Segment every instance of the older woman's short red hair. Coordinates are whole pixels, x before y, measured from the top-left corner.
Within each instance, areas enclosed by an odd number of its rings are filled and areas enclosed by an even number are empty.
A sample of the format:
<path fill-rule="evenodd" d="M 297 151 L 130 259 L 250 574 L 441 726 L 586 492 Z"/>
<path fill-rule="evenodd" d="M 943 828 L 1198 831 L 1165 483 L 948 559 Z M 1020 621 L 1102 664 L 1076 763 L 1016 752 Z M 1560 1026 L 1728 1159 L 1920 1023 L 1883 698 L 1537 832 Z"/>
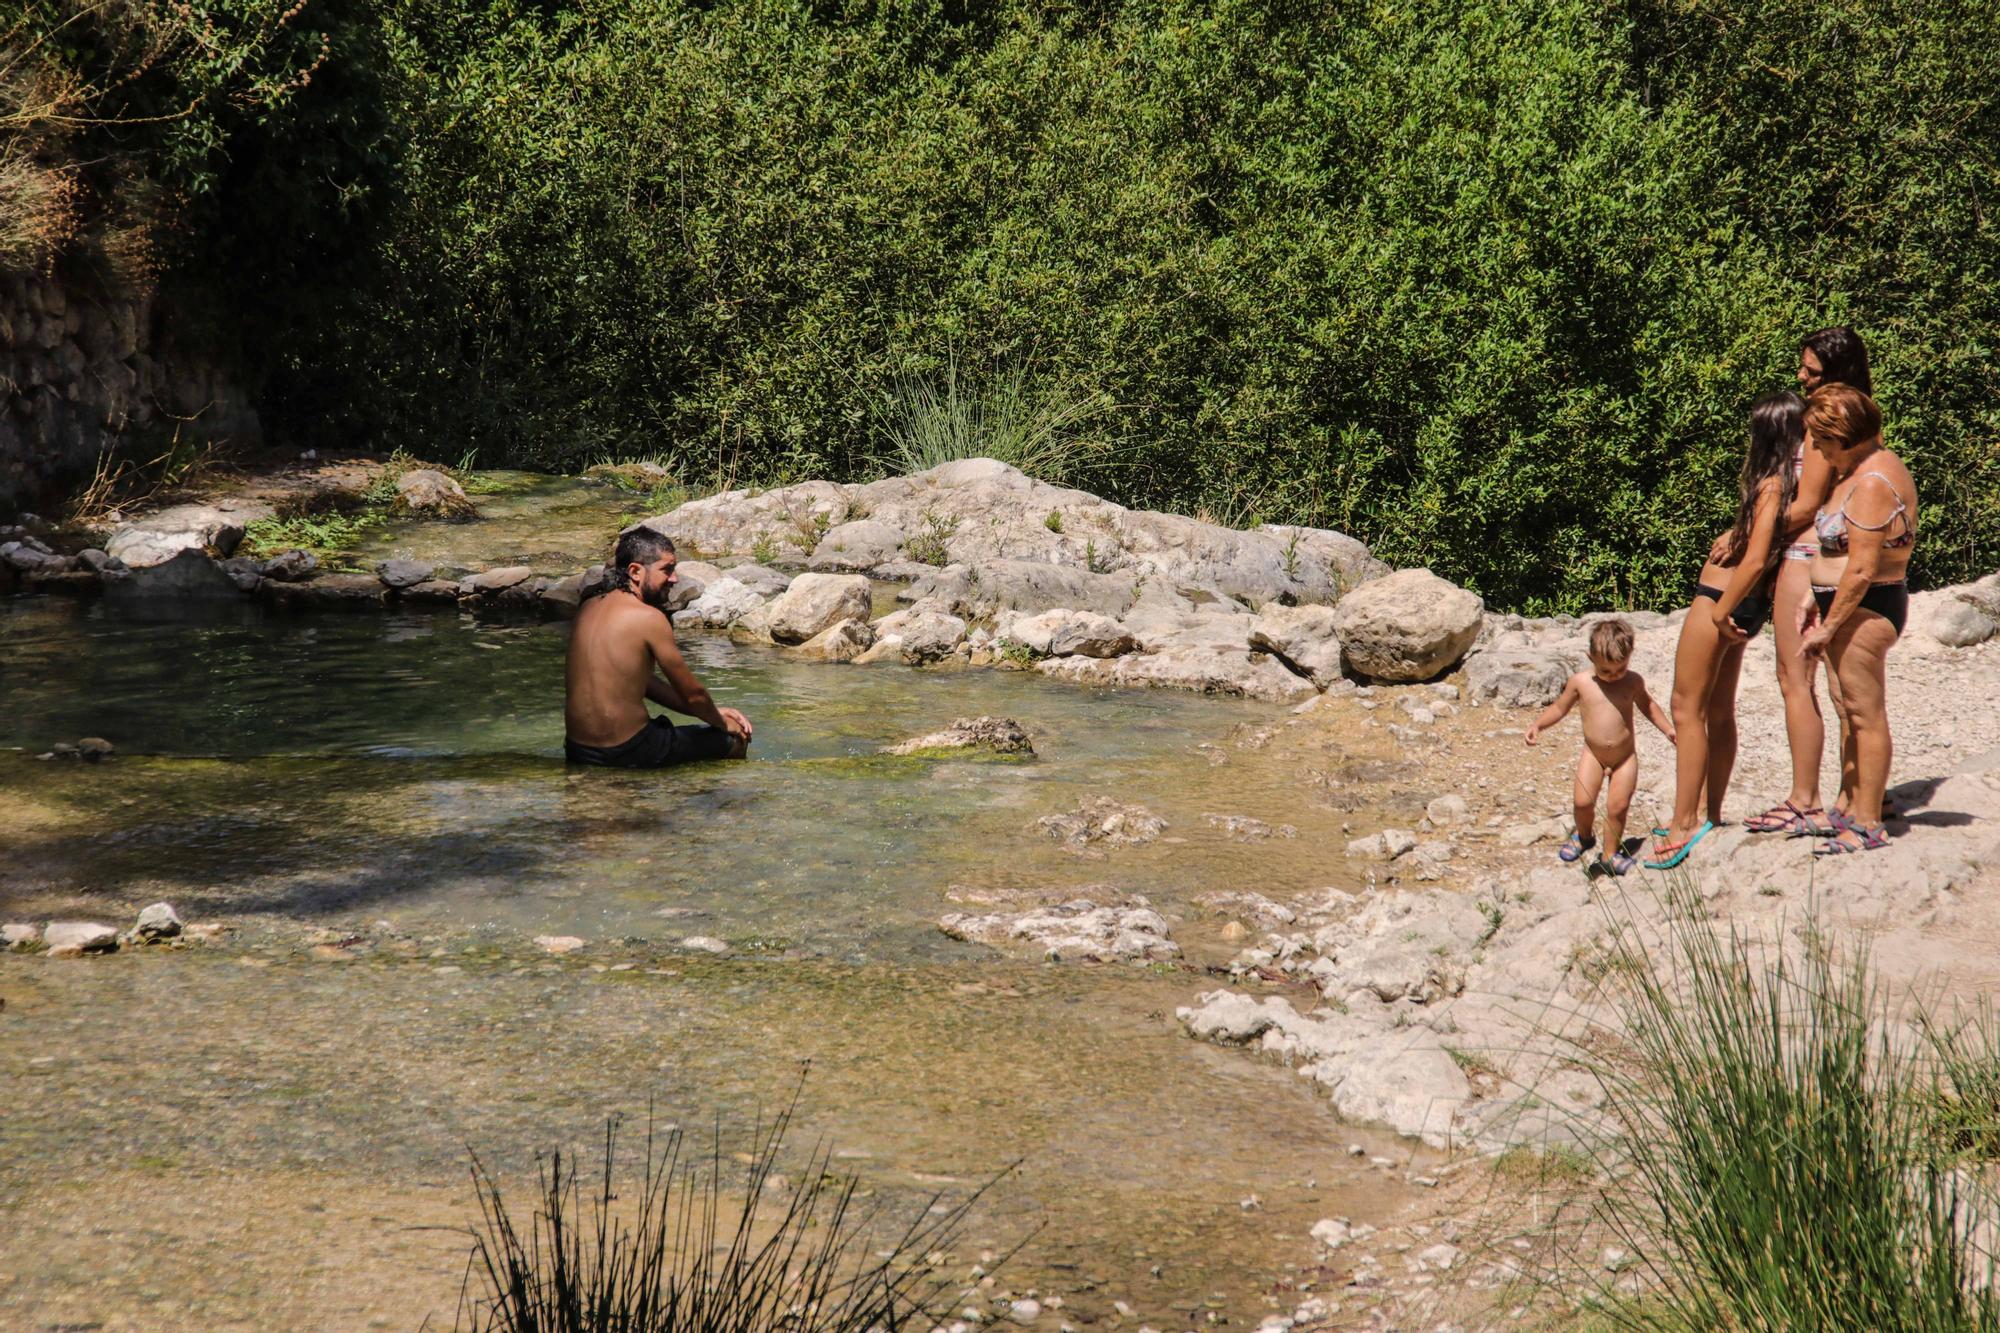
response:
<path fill-rule="evenodd" d="M 1843 448 L 1852 448 L 1880 436 L 1883 416 L 1873 398 L 1856 388 L 1843 384 L 1824 384 L 1809 396 L 1804 415 L 1804 424 L 1814 437 L 1828 439 Z"/>

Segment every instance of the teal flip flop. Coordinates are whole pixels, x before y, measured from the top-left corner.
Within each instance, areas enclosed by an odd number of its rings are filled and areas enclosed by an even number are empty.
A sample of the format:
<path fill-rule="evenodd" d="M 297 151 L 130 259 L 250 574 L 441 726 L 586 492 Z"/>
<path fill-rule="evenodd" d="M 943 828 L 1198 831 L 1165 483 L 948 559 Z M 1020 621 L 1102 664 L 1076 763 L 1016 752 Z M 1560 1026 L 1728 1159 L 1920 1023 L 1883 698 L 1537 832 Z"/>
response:
<path fill-rule="evenodd" d="M 1716 826 L 1710 821 L 1704 821 L 1685 841 L 1662 858 L 1644 861 L 1643 865 L 1648 869 L 1665 870 L 1677 867 L 1686 859 L 1693 846 Z"/>

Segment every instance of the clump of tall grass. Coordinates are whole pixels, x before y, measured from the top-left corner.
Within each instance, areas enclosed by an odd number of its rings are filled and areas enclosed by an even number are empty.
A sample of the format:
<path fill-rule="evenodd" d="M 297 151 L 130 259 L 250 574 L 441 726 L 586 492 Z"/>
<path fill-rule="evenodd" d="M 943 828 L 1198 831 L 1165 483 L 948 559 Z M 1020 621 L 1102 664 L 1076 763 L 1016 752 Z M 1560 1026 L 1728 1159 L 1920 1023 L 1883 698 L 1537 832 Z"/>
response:
<path fill-rule="evenodd" d="M 1651 1330 L 1862 1330 L 1936 1333 L 2000 1329 L 1989 1229 L 1997 1216 L 1992 1181 L 1964 1150 L 1993 1139 L 1996 1075 L 1991 1024 L 1936 1025 L 1888 1004 L 1859 947 L 1841 960 L 1825 934 L 1807 930 L 1797 951 L 1758 946 L 1707 919 L 1692 888 L 1683 880 L 1670 888 L 1665 948 L 1655 958 L 1627 936 L 1616 947 L 1606 981 L 1621 1004 L 1626 1049 L 1615 1063 L 1596 1064 L 1616 1133 L 1595 1149 L 1608 1186 L 1598 1197 L 1599 1218 L 1636 1256 L 1643 1295 L 1612 1298 L 1603 1313 L 1615 1327 Z"/>
<path fill-rule="evenodd" d="M 776 1172 L 796 1100 L 767 1127 L 758 1127 L 738 1188 L 731 1183 L 719 1130 L 705 1152 L 693 1153 L 678 1126 L 657 1139 L 650 1123 L 633 1190 L 626 1194 L 616 1170 L 617 1120 L 606 1123 L 602 1167 L 585 1178 L 574 1155 L 551 1154 L 542 1168 L 531 1221 L 523 1234 L 496 1181 L 475 1155 L 472 1173 L 481 1211 L 455 1326 L 464 1333 L 893 1333 L 943 1323 L 955 1283 L 943 1270 L 970 1210 L 992 1182 L 953 1204 L 934 1194 L 905 1223 L 884 1227 L 879 1207 L 864 1205 L 856 1177 L 834 1173 L 829 1149 L 815 1147 L 789 1186 Z"/>
<path fill-rule="evenodd" d="M 1102 441 L 1082 436 L 1078 429 L 1104 409 L 1103 399 L 1064 382 L 1050 395 L 1036 396 L 1031 390 L 1029 366 L 1017 361 L 1002 368 L 983 385 L 975 382 L 953 355 L 938 374 L 900 374 L 878 398 L 876 431 L 881 450 L 871 461 L 891 476 L 921 472 L 949 462 L 985 457 L 1006 463 L 1033 477 L 1058 484 L 1076 481 L 1107 462 L 1111 451 Z"/>

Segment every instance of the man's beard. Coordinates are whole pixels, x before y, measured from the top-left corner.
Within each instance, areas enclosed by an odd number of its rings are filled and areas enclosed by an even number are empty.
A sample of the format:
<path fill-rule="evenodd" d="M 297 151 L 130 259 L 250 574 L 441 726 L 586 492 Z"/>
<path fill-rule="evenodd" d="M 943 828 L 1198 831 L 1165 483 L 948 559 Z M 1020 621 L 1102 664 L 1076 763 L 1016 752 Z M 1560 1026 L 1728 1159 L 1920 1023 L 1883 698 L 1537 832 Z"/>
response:
<path fill-rule="evenodd" d="M 656 609 L 665 610 L 673 584 L 664 582 L 655 587 L 641 585 L 637 590 L 643 603 Z"/>

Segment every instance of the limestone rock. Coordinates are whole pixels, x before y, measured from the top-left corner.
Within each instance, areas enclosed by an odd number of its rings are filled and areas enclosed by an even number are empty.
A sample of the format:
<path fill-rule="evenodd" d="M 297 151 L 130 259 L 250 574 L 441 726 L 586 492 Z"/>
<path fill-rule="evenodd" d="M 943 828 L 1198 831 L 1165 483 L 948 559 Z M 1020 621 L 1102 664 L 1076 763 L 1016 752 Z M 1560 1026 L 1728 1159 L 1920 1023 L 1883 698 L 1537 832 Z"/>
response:
<path fill-rule="evenodd" d="M 403 473 L 396 481 L 397 495 L 394 507 L 398 512 L 457 520 L 476 518 L 478 512 L 459 484 L 441 471 L 419 467 Z"/>
<path fill-rule="evenodd" d="M 1361 677 L 1392 682 L 1424 680 L 1446 671 L 1457 663 L 1478 638 L 1484 607 L 1477 595 L 1455 586 L 1424 569 L 1402 570 L 1360 586 L 1341 600 L 1333 623 L 1348 667 Z"/>
<path fill-rule="evenodd" d="M 299 583 L 286 583 L 266 580 L 259 588 L 259 593 L 279 607 L 290 610 L 328 610 L 361 609 L 382 604 L 388 592 L 376 576 L 357 574 L 330 574 Z"/>
<path fill-rule="evenodd" d="M 1249 622 L 1248 646 L 1275 655 L 1295 672 L 1323 689 L 1341 677 L 1341 647 L 1335 628 L 1335 613 L 1332 607 L 1306 605 L 1286 607 L 1274 604 L 1266 606 Z"/>
<path fill-rule="evenodd" d="M 522 583 L 533 576 L 533 569 L 523 564 L 493 569 L 473 574 L 461 581 L 461 592 L 468 595 L 488 595 L 500 592 Z"/>
<path fill-rule="evenodd" d="M 671 617 L 675 626 L 681 628 L 728 628 L 753 611 L 765 605 L 765 597 L 732 577 L 726 575 L 705 586 L 699 597 Z"/>
<path fill-rule="evenodd" d="M 1913 596 L 1910 619 L 1914 630 L 1948 647 L 1967 647 L 1984 642 L 2000 632 L 2000 590 L 1975 584 L 1951 587 Z"/>
<path fill-rule="evenodd" d="M 146 907 L 139 913 L 133 933 L 140 940 L 150 942 L 170 939 L 182 934 L 183 924 L 172 906 L 165 902 L 157 902 Z"/>
<path fill-rule="evenodd" d="M 1553 650 L 1523 647 L 1495 648 L 1478 651 L 1464 662 L 1468 697 L 1473 701 L 1490 700 L 1506 708 L 1543 708 L 1556 699 L 1569 677 L 1579 669 L 1576 658 Z"/>
<path fill-rule="evenodd" d="M 1156 961 L 1179 957 L 1181 948 L 1171 940 L 1167 921 L 1136 897 L 1121 904 L 1104 905 L 1085 898 L 1017 913 L 978 915 L 954 912 L 941 919 L 940 929 L 953 938 L 996 945 L 1024 941 L 1038 947 L 1046 957 L 1058 961 Z"/>
<path fill-rule="evenodd" d="M 585 946 L 585 942 L 582 938 L 573 936 L 562 936 L 542 935 L 534 937 L 533 942 L 547 953 L 558 955 L 562 955 L 577 951 Z"/>
<path fill-rule="evenodd" d="M 172 506 L 127 524 L 113 532 L 103 547 L 108 555 L 135 570 L 161 565 L 187 551 L 210 552 L 226 557 L 233 552 L 249 522 L 273 516 L 269 506 L 253 502 L 226 502 L 212 505 L 198 504 Z"/>
<path fill-rule="evenodd" d="M 41 932 L 38 927 L 27 923 L 10 923 L 0 926 L 0 944 L 4 944 L 10 950 L 23 951 L 31 948 L 41 942 Z"/>
<path fill-rule="evenodd" d="M 1346 854 L 1351 857 L 1372 857 L 1392 860 L 1414 849 L 1418 843 L 1416 835 L 1409 830 L 1390 828 L 1373 835 L 1349 841 L 1346 847 Z"/>
<path fill-rule="evenodd" d="M 1465 824 L 1470 818 L 1470 807 L 1465 798 L 1455 793 L 1449 793 L 1435 798 L 1426 806 L 1426 816 L 1434 826 L 1441 828 Z"/>
<path fill-rule="evenodd" d="M 239 591 L 247 593 L 255 593 L 264 580 L 264 562 L 246 557 L 234 556 L 219 562 L 219 567 Z"/>
<path fill-rule="evenodd" d="M 1364 1044 L 1342 1056 L 1322 1062 L 1312 1076 L 1331 1086 L 1334 1107 L 1343 1117 L 1357 1122 L 1383 1124 L 1399 1133 L 1442 1147 L 1449 1142 L 1454 1114 L 1471 1099 L 1472 1090 L 1463 1072 L 1440 1045 L 1420 1040 L 1387 1040 Z"/>
<path fill-rule="evenodd" d="M 833 663 L 853 662 L 871 647 L 875 638 L 874 630 L 865 620 L 847 619 L 825 630 L 799 646 L 797 651 L 801 656 Z"/>
<path fill-rule="evenodd" d="M 378 564 L 376 571 L 382 582 L 392 589 L 403 590 L 432 579 L 436 569 L 431 563 L 401 558 L 392 558 Z"/>
<path fill-rule="evenodd" d="M 310 552 L 295 548 L 281 553 L 265 562 L 262 571 L 263 577 L 290 582 L 301 581 L 311 577 L 319 568 L 319 560 Z"/>
<path fill-rule="evenodd" d="M 869 571 L 897 558 L 904 541 L 902 531 L 888 524 L 870 518 L 840 524 L 829 529 L 814 548 L 809 563 L 812 570 Z"/>
<path fill-rule="evenodd" d="M 793 644 L 803 643 L 846 619 L 868 619 L 871 608 L 870 584 L 864 576 L 808 573 L 798 576 L 782 594 L 771 603 L 766 629 L 775 642 Z"/>
<path fill-rule="evenodd" d="M 720 955 L 730 952 L 730 946 L 724 941 L 715 937 L 701 936 L 691 936 L 680 941 L 681 947 L 693 951 Z"/>
<path fill-rule="evenodd" d="M 1034 752 L 1030 738 L 1020 724 L 1012 719 L 982 715 L 977 717 L 956 719 L 949 727 L 890 746 L 886 752 L 893 755 L 911 755 L 936 751 L 985 750 L 996 754 L 1033 756 Z"/>
<path fill-rule="evenodd" d="M 956 616 L 941 612 L 913 610 L 885 618 L 884 625 L 899 641 L 899 650 L 903 660 L 913 665 L 925 665 L 951 657 L 966 639 L 967 623 Z"/>
<path fill-rule="evenodd" d="M 51 923 L 44 932 L 43 936 L 49 955 L 56 957 L 70 957 L 115 951 L 119 945 L 118 932 L 113 927 L 91 922 L 64 921 Z"/>
<path fill-rule="evenodd" d="M 1180 689 L 1207 694 L 1294 703 L 1317 695 L 1314 685 L 1283 667 L 1269 654 L 1249 652 L 1241 648 L 1169 647 L 1163 650 L 1108 659 L 1072 657 L 1046 659 L 1036 665 L 1037 672 L 1059 679 L 1092 685 Z"/>
<path fill-rule="evenodd" d="M 1033 615 L 1002 613 L 996 626 L 996 635 L 1001 641 L 1019 644 L 1038 657 L 1078 656 L 1101 659 L 1118 657 L 1136 650 L 1138 641 L 1116 621 L 1094 612 L 1059 608 Z"/>
<path fill-rule="evenodd" d="M 107 596 L 116 599 L 144 600 L 224 597 L 236 598 L 241 590 L 219 564 L 197 547 L 190 546 L 163 560 L 133 569 L 130 573 L 105 584 Z"/>

